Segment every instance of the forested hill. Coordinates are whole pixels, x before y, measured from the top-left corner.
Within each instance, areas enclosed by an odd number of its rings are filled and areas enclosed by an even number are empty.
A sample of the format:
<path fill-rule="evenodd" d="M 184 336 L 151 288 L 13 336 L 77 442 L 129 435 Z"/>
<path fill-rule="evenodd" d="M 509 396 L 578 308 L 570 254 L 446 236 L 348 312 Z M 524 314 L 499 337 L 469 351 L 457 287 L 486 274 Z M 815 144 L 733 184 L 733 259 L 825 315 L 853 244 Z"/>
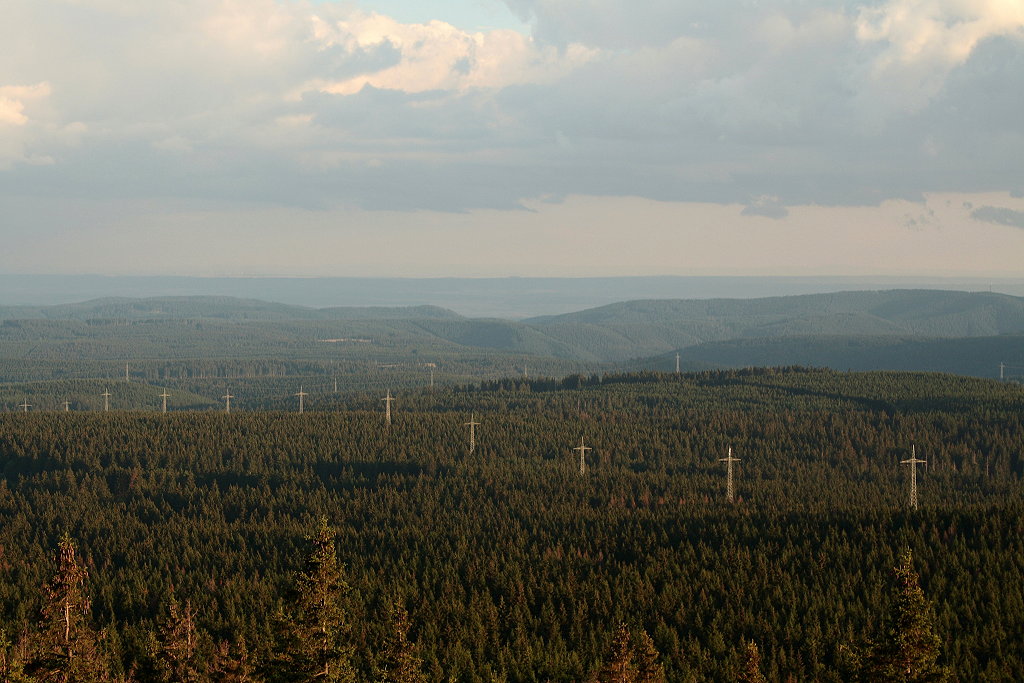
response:
<path fill-rule="evenodd" d="M 660 300 L 625 302 L 565 315 L 532 319 L 529 323 L 558 338 L 592 336 L 591 346 L 606 358 L 627 357 L 632 349 L 683 348 L 711 341 L 738 339 L 833 335 L 941 337 L 975 337 L 1024 332 L 1024 298 L 991 293 L 976 293 L 924 290 L 892 290 L 877 292 L 851 292 L 756 299 Z"/>
<path fill-rule="evenodd" d="M 789 337 L 770 339 L 739 339 L 711 342 L 687 348 L 681 354 L 681 368 L 689 370 L 709 368 L 794 366 L 823 367 L 861 371 L 876 370 L 895 370 L 941 372 L 978 377 L 997 378 L 1002 374 L 1005 379 L 1019 382 L 1024 376 L 1024 334 L 1007 335 L 989 337 L 949 338 L 919 338 L 899 336 L 833 336 Z M 670 369 L 674 363 L 674 352 L 632 363 L 635 368 Z"/>
<path fill-rule="evenodd" d="M 984 336 L 1024 330 L 1024 298 L 995 293 L 930 290 L 889 290 L 885 291 L 855 291 L 795 296 L 741 299 L 669 300 L 642 300 L 623 302 L 563 315 L 538 317 L 525 321 L 537 325 L 590 324 L 608 326 L 646 324 L 682 326 L 715 324 L 730 337 L 839 332 L 846 333 L 867 333 L 916 334 L 926 336 Z"/>
<path fill-rule="evenodd" d="M 1000 294 L 926 290 L 854 291 L 850 292 L 756 299 L 636 300 L 562 315 L 518 321 L 466 317 L 436 306 L 313 308 L 227 297 L 166 297 L 146 299 L 105 299 L 62 306 L 0 308 L 0 381 L 86 376 L 76 370 L 83 361 L 145 360 L 153 367 L 147 376 L 158 376 L 165 360 L 190 358 L 359 360 L 387 365 L 422 362 L 443 363 L 475 353 L 487 367 L 507 372 L 526 366 L 556 373 L 578 372 L 581 366 L 669 369 L 678 351 L 689 368 L 765 365 L 825 365 L 836 368 L 927 370 L 997 376 L 1000 362 L 1024 369 L 1024 346 L 1016 342 L 1024 332 L 1024 298 Z M 33 362 L 62 363 L 61 373 L 44 368 L 37 372 L 21 371 Z M 2 361 L 17 359 L 16 373 L 3 370 Z M 966 342 L 985 338 L 992 341 L 982 344 Z"/>

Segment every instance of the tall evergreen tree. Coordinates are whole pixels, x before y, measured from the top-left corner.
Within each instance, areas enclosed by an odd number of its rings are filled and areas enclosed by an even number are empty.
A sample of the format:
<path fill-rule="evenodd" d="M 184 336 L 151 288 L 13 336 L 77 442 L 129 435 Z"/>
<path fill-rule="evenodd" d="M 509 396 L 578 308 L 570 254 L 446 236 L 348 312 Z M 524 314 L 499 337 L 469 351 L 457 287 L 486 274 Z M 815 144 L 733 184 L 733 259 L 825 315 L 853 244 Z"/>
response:
<path fill-rule="evenodd" d="M 101 646 L 101 635 L 89 624 L 90 602 L 85 589 L 87 573 L 78 558 L 70 537 L 65 535 L 59 543 L 57 557 L 57 571 L 46 587 L 39 631 L 31 659 L 25 670 L 36 679 L 61 683 L 94 683 L 111 679 L 107 658 Z"/>
<path fill-rule="evenodd" d="M 919 577 L 913 567 L 911 551 L 907 548 L 901 555 L 900 563 L 895 569 L 895 593 L 890 610 L 885 619 L 883 635 L 873 646 L 867 660 L 866 677 L 869 681 L 911 683 L 928 683 L 947 680 L 948 676 L 946 669 L 938 664 L 941 640 L 936 630 L 934 611 L 920 586 Z"/>
<path fill-rule="evenodd" d="M 749 641 L 746 645 L 744 662 L 738 678 L 738 683 L 768 683 L 760 668 L 761 660 L 761 654 L 755 641 Z"/>
<path fill-rule="evenodd" d="M 633 649 L 633 661 L 635 669 L 635 683 L 666 683 L 664 668 L 660 661 L 660 656 L 652 639 L 645 630 L 641 630 Z"/>
<path fill-rule="evenodd" d="M 408 614 L 405 608 L 398 602 L 393 602 L 388 611 L 388 616 L 391 628 L 385 640 L 380 662 L 377 668 L 377 680 L 381 683 L 425 683 L 427 679 L 422 669 L 422 662 L 415 652 L 415 645 L 408 640 L 408 634 L 410 627 Z"/>
<path fill-rule="evenodd" d="M 173 683 L 195 683 L 203 679 L 198 649 L 199 634 L 195 621 L 196 611 L 188 601 L 183 607 L 173 596 L 168 608 L 169 613 L 161 626 L 159 648 L 157 658 L 163 680 Z"/>
<path fill-rule="evenodd" d="M 333 683 L 346 683 L 355 680 L 355 673 L 351 661 L 353 649 L 345 641 L 349 629 L 342 601 L 348 590 L 343 571 L 343 565 L 338 561 L 335 546 L 335 532 L 322 517 L 319 525 L 310 538 L 312 549 L 304 569 L 298 574 L 291 599 L 278 615 L 276 652 L 268 674 L 271 681 L 325 681 Z"/>
<path fill-rule="evenodd" d="M 0 681 L 7 683 L 30 683 L 31 679 L 24 673 L 25 661 L 27 657 L 27 638 L 23 635 L 12 640 L 4 630 L 0 629 Z"/>
<path fill-rule="evenodd" d="M 608 654 L 603 665 L 598 674 L 598 682 L 603 683 L 635 683 L 635 670 L 633 666 L 633 651 L 630 634 L 626 624 L 622 623 L 616 628 Z"/>
<path fill-rule="evenodd" d="M 214 683 L 257 683 L 262 680 L 256 673 L 250 653 L 244 639 L 240 639 L 237 643 L 230 643 L 226 641 L 221 641 L 214 647 L 208 671 L 208 679 Z"/>

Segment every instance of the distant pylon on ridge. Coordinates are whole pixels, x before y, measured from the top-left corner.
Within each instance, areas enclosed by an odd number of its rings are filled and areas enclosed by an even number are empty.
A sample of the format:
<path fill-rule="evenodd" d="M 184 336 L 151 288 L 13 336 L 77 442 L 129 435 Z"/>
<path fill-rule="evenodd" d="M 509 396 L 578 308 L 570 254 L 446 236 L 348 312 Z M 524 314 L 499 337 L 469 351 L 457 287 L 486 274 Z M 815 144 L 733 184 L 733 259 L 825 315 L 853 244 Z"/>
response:
<path fill-rule="evenodd" d="M 163 391 L 160 395 L 162 399 L 162 412 L 165 413 L 167 412 L 167 400 L 170 395 L 165 387 Z"/>
<path fill-rule="evenodd" d="M 909 464 L 911 473 L 910 480 L 909 505 L 912 510 L 917 510 L 918 506 L 917 495 L 917 485 L 916 468 L 917 464 L 927 462 L 916 457 L 916 446 L 912 444 L 912 454 L 910 459 L 899 461 L 903 464 Z"/>
<path fill-rule="evenodd" d="M 390 426 L 392 422 L 391 415 L 391 404 L 394 399 L 391 395 L 389 389 L 385 398 L 381 399 L 382 402 L 385 402 L 386 406 L 386 424 Z"/>
<path fill-rule="evenodd" d="M 231 403 L 231 399 L 236 397 L 231 395 L 229 390 L 222 398 L 226 401 L 225 412 L 230 415 Z"/>
<path fill-rule="evenodd" d="M 304 409 L 304 397 L 308 395 L 308 393 L 303 391 L 302 385 L 300 385 L 300 391 L 296 395 L 299 399 L 299 414 L 303 413 Z"/>
<path fill-rule="evenodd" d="M 104 397 L 104 412 L 109 411 L 109 399 L 111 395 L 109 391 L 106 388 L 102 394 L 100 395 Z"/>
<path fill-rule="evenodd" d="M 63 404 L 64 406 L 64 410 L 65 412 L 69 412 L 70 401 L 66 400 L 65 400 Z"/>
<path fill-rule="evenodd" d="M 19 405 L 23 410 L 23 412 L 27 413 L 29 408 L 34 406 L 31 405 L 33 404 L 28 404 L 26 399 L 26 401 Z"/>
<path fill-rule="evenodd" d="M 680 354 L 677 352 L 675 356 L 675 373 L 678 374 L 680 373 Z"/>
<path fill-rule="evenodd" d="M 579 471 L 581 475 L 584 475 L 586 471 L 586 452 L 593 449 L 584 445 L 584 440 L 581 435 L 580 445 L 572 449 L 575 451 L 579 451 L 580 456 L 579 465 Z"/>
<path fill-rule="evenodd" d="M 731 447 L 728 448 L 728 457 L 719 459 L 720 462 L 727 462 L 727 480 L 726 499 L 728 503 L 733 503 L 735 499 L 734 483 L 733 476 L 733 463 L 738 461 L 741 459 L 733 457 Z"/>

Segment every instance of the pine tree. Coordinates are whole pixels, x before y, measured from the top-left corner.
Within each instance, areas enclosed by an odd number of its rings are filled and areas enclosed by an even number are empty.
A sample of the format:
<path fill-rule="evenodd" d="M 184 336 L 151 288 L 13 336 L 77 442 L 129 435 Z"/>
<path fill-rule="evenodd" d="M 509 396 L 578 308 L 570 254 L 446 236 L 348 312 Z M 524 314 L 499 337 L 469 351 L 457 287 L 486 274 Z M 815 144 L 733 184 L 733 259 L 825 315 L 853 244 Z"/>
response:
<path fill-rule="evenodd" d="M 59 543 L 57 557 L 57 571 L 45 589 L 45 601 L 42 611 L 39 631 L 31 658 L 26 668 L 27 674 L 38 679 L 60 683 L 109 681 L 111 677 L 105 654 L 101 647 L 101 635 L 89 625 L 90 601 L 85 591 L 86 569 L 80 565 L 73 543 L 66 534 Z"/>
<path fill-rule="evenodd" d="M 918 574 L 913 569 L 911 552 L 908 548 L 902 555 L 900 563 L 895 569 L 895 594 L 891 610 L 886 618 L 883 636 L 874 645 L 867 659 L 866 679 L 871 681 L 911 683 L 945 681 L 948 677 L 948 672 L 936 662 L 939 658 L 941 641 L 935 627 L 934 611 L 920 587 Z"/>
<path fill-rule="evenodd" d="M 304 569 L 298 574 L 291 600 L 276 616 L 277 628 L 276 653 L 267 673 L 271 681 L 324 681 L 335 683 L 354 681 L 355 675 L 351 662 L 352 648 L 345 644 L 348 626 L 342 600 L 349 589 L 343 574 L 343 565 L 338 561 L 335 548 L 335 533 L 324 517 L 310 539 L 313 547 Z"/>
<path fill-rule="evenodd" d="M 202 679 L 199 657 L 197 653 L 199 636 L 195 621 L 196 611 L 188 601 L 182 607 L 173 596 L 168 608 L 169 612 L 161 627 L 159 648 L 157 659 L 163 680 L 173 683 L 194 683 Z"/>
<path fill-rule="evenodd" d="M 396 602 L 390 606 L 388 617 L 392 628 L 385 640 L 380 664 L 378 665 L 377 680 L 381 683 L 425 683 L 427 679 L 422 669 L 422 661 L 415 655 L 415 645 L 408 640 L 408 634 L 410 627 L 408 613 L 400 603 Z"/>
<path fill-rule="evenodd" d="M 738 683 L 768 683 L 760 668 L 761 657 L 759 649 L 757 645 L 754 641 L 750 641 L 746 644 L 745 659 L 743 667 L 738 678 Z"/>
<path fill-rule="evenodd" d="M 27 657 L 27 641 L 25 635 L 13 640 L 9 637 L 6 631 L 0 629 L 0 681 L 7 683 L 28 683 L 32 680 L 24 672 L 25 661 Z"/>
<path fill-rule="evenodd" d="M 236 645 L 222 640 L 214 648 L 209 667 L 209 680 L 214 683 L 255 683 L 261 680 L 256 674 L 252 659 L 244 639 L 240 639 Z"/>
<path fill-rule="evenodd" d="M 659 660 L 660 656 L 650 636 L 642 629 L 634 640 L 624 622 L 616 628 L 608 654 L 595 679 L 601 683 L 664 683 L 666 679 L 664 669 Z"/>
<path fill-rule="evenodd" d="M 634 683 L 636 674 L 633 664 L 633 649 L 631 643 L 631 636 L 625 623 L 618 626 L 613 636 L 609 652 L 601 669 L 598 674 L 598 682 L 603 683 Z"/>
<path fill-rule="evenodd" d="M 651 637 L 642 629 L 637 638 L 637 642 L 633 649 L 633 661 L 635 669 L 635 675 L 634 680 L 638 683 L 664 683 L 666 679 L 664 669 L 659 660 L 660 656 Z"/>

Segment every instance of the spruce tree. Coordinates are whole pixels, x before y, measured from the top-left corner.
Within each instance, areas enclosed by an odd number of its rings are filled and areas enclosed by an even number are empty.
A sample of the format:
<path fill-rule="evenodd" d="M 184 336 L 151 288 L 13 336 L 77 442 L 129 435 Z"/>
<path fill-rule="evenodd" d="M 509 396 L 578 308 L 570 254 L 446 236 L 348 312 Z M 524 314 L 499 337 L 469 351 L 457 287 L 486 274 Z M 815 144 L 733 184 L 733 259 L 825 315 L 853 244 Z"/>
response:
<path fill-rule="evenodd" d="M 608 654 L 603 665 L 598 674 L 598 682 L 603 683 L 635 683 L 635 670 L 633 666 L 633 651 L 630 634 L 627 625 L 623 623 L 616 628 Z"/>
<path fill-rule="evenodd" d="M 21 637 L 12 640 L 6 631 L 0 629 L 0 681 L 7 683 L 28 683 L 32 680 L 24 673 L 25 661 L 27 657 L 27 639 L 23 633 Z"/>
<path fill-rule="evenodd" d="M 651 638 L 645 630 L 641 630 L 638 636 L 637 641 L 633 649 L 633 661 L 635 669 L 635 675 L 634 680 L 638 683 L 666 683 L 664 668 L 660 662 L 660 656 Z"/>
<path fill-rule="evenodd" d="M 918 575 L 913 568 L 911 551 L 907 549 L 902 554 L 900 563 L 895 569 L 895 593 L 890 610 L 886 618 L 882 637 L 876 641 L 867 659 L 865 678 L 870 681 L 912 683 L 947 681 L 948 673 L 938 662 L 941 641 L 935 627 L 934 611 L 920 586 Z"/>
<path fill-rule="evenodd" d="M 168 610 L 168 615 L 161 625 L 159 649 L 157 655 L 158 663 L 163 680 L 172 683 L 196 683 L 203 679 L 198 652 L 199 633 L 195 622 L 196 612 L 189 601 L 183 606 L 172 597 Z"/>
<path fill-rule="evenodd" d="M 213 683 L 256 683 L 262 679 L 257 676 L 248 648 L 244 639 L 240 639 L 237 643 L 231 643 L 227 641 L 220 641 L 214 648 L 208 670 L 208 679 Z"/>
<path fill-rule="evenodd" d="M 111 680 L 107 658 L 101 646 L 101 635 L 89 624 L 90 602 L 85 589 L 87 572 L 80 563 L 70 537 L 65 535 L 59 543 L 57 557 L 57 572 L 45 588 L 41 620 L 30 661 L 24 669 L 33 678 L 60 683 L 92 683 Z"/>
<path fill-rule="evenodd" d="M 352 648 L 345 643 L 348 630 L 347 618 L 342 603 L 348 588 L 343 572 L 343 565 L 338 561 L 335 548 L 335 533 L 323 517 L 318 527 L 310 538 L 312 550 L 303 570 L 298 574 L 291 598 L 276 616 L 277 628 L 275 654 L 268 671 L 268 678 L 275 682 L 324 681 L 334 683 L 345 683 L 356 680 L 351 660 Z"/>
<path fill-rule="evenodd" d="M 408 640 L 408 634 L 410 627 L 408 613 L 400 603 L 394 602 L 387 611 L 391 629 L 385 640 L 380 662 L 377 668 L 377 680 L 381 683 L 426 683 L 427 679 L 422 669 L 422 662 L 415 652 L 415 645 Z"/>
<path fill-rule="evenodd" d="M 754 641 L 750 641 L 746 644 L 745 653 L 745 660 L 738 679 L 738 683 L 768 683 L 760 668 L 761 657 L 759 649 L 757 645 Z"/>

